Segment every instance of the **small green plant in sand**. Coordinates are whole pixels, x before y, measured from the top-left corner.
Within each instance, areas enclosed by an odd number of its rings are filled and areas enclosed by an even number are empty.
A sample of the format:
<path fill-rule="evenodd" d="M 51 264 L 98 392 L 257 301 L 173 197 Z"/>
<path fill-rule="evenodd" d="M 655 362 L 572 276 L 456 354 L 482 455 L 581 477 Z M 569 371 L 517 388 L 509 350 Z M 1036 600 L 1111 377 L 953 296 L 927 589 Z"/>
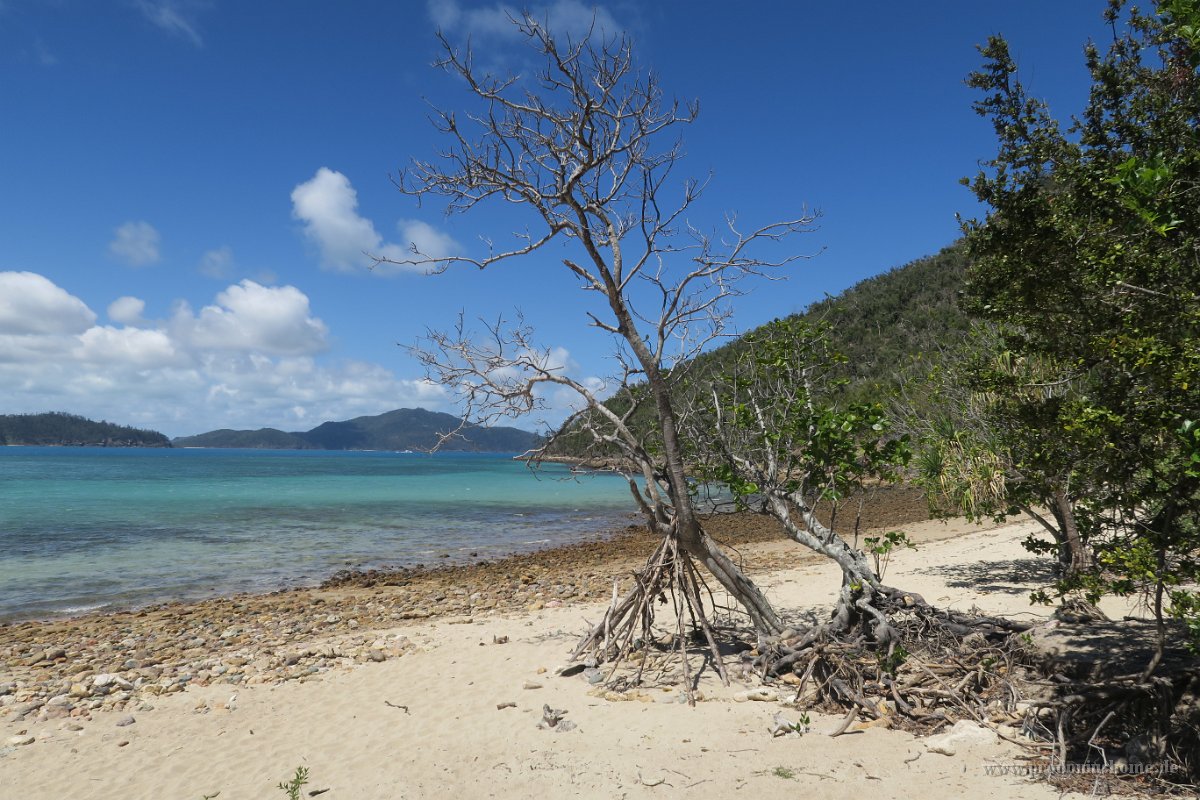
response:
<path fill-rule="evenodd" d="M 309 771 L 305 766 L 297 767 L 294 775 L 290 781 L 277 783 L 277 788 L 285 792 L 289 800 L 299 800 L 301 795 L 301 788 L 309 782 L 308 779 Z"/>
<path fill-rule="evenodd" d="M 904 531 L 890 531 L 880 537 L 868 536 L 863 539 L 867 552 L 872 555 L 878 576 L 882 578 L 886 571 L 893 551 L 898 548 L 916 549 L 916 544 L 911 541 Z"/>
<path fill-rule="evenodd" d="M 777 766 L 770 773 L 782 779 L 791 780 L 796 778 L 795 772 L 789 768 L 782 766 Z"/>

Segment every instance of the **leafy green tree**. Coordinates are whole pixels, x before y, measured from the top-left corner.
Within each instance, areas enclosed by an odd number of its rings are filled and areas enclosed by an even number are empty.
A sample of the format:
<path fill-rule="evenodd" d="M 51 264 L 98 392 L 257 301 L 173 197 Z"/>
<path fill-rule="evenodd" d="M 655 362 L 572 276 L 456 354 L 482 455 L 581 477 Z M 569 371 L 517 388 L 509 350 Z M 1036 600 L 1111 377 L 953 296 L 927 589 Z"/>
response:
<path fill-rule="evenodd" d="M 1012 369 L 982 368 L 973 374 L 969 388 L 988 398 L 984 411 L 1008 447 L 1009 466 L 1034 484 L 1043 497 L 1061 491 L 1080 538 L 1095 556 L 1060 588 L 1084 588 L 1093 594 L 1147 592 L 1159 621 L 1160 655 L 1166 613 L 1195 619 L 1196 598 L 1184 587 L 1198 576 L 1200 481 L 1196 458 L 1195 422 L 1200 412 L 1200 56 L 1200 4 L 1194 0 L 1161 0 L 1150 15 L 1111 0 L 1105 13 L 1114 35 L 1106 51 L 1091 43 L 1084 50 L 1093 85 L 1085 110 L 1063 130 L 1044 104 L 1027 94 L 1005 41 L 994 36 L 982 50 L 986 64 L 967 81 L 984 95 L 974 107 L 994 124 L 999 150 L 969 185 L 989 210 L 985 219 L 965 224 L 972 262 L 966 290 L 968 308 L 999 331 L 993 361 L 1005 361 Z"/>
<path fill-rule="evenodd" d="M 831 344 L 832 327 L 792 317 L 770 323 L 745 336 L 737 360 L 701 375 L 689 385 L 692 397 L 683 416 L 685 439 L 690 445 L 688 459 L 705 485 L 717 484 L 725 488 L 741 507 L 775 517 L 789 538 L 838 564 L 843 578 L 829 631 L 844 635 L 860 627 L 880 644 L 893 645 L 899 639 L 888 617 L 889 606 L 900 593 L 885 586 L 871 557 L 845 534 L 847 527 L 858 537 L 853 518 L 848 526 L 835 514 L 838 504 L 867 481 L 893 478 L 910 457 L 906 437 L 895 436 L 880 404 L 832 403 L 829 397 L 848 380 L 837 373 L 846 359 Z M 901 533 L 874 543 L 884 551 L 906 541 Z"/>

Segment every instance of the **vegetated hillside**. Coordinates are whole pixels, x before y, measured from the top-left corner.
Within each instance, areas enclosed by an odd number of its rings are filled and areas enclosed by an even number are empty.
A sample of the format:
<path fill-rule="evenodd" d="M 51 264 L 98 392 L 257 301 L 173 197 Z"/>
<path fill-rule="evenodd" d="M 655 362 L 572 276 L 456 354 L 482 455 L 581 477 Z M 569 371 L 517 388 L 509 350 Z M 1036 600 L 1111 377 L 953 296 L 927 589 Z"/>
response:
<path fill-rule="evenodd" d="M 812 323 L 823 322 L 829 325 L 832 347 L 848 358 L 839 368 L 847 381 L 832 400 L 855 402 L 884 402 L 901 388 L 910 376 L 924 375 L 938 360 L 941 352 L 958 344 L 971 326 L 967 314 L 958 307 L 957 298 L 964 281 L 968 261 L 960 244 L 955 243 L 934 254 L 868 278 L 838 294 L 815 303 L 797 317 Z M 705 375 L 725 373 L 749 348 L 745 338 L 761 329 L 755 329 L 719 348 L 703 354 L 689 364 L 680 388 L 705 382 Z M 574 435 L 563 437 L 556 444 L 555 455 L 582 456 L 586 441 Z M 633 425 L 649 430 L 652 426 L 650 403 L 645 403 Z M 620 395 L 607 402 L 618 414 L 628 407 L 628 399 Z M 635 394 L 643 390 L 641 386 L 632 388 Z"/>
<path fill-rule="evenodd" d="M 849 382 L 842 390 L 844 399 L 857 401 L 880 400 L 899 387 L 908 374 L 935 364 L 941 351 L 957 344 L 969 329 L 969 317 L 958 307 L 957 298 L 963 284 L 967 263 L 962 247 L 956 243 L 934 254 L 868 278 L 838 294 L 815 303 L 798 317 L 812 323 L 823 321 L 831 327 L 830 338 L 834 349 L 848 357 L 841 370 Z M 706 371 L 730 363 L 745 352 L 746 344 L 741 338 L 696 359 L 696 366 Z"/>
<path fill-rule="evenodd" d="M 174 442 L 175 446 L 188 447 L 267 449 L 316 449 L 314 445 L 302 438 L 302 435 L 271 428 L 264 428 L 257 430 L 243 430 L 221 429 L 193 436 L 176 438 Z"/>
<path fill-rule="evenodd" d="M 166 436 L 155 431 L 143 430 L 102 421 L 98 422 L 76 415 L 58 412 L 36 414 L 0 415 L 0 445 L 82 446 L 135 447 L 170 447 L 171 443 Z"/>
<path fill-rule="evenodd" d="M 452 415 L 420 409 L 398 409 L 381 415 L 360 417 L 346 421 L 326 422 L 306 432 L 285 432 L 270 428 L 253 431 L 219 430 L 174 440 L 175 446 L 277 449 L 372 450 L 403 450 L 426 451 L 436 447 L 440 434 L 457 429 L 462 420 Z M 523 452 L 538 444 L 540 437 L 530 432 L 509 427 L 488 428 L 471 425 L 443 444 L 441 449 L 448 451 L 494 452 Z"/>

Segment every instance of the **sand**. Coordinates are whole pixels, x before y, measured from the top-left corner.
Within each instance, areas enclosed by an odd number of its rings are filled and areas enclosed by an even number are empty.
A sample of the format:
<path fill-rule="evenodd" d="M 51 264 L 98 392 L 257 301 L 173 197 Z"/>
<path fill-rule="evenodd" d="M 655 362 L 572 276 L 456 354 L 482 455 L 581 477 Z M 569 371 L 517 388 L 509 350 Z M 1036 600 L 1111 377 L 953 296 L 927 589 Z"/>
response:
<path fill-rule="evenodd" d="M 151 698 L 139 708 L 92 712 L 88 720 L 54 719 L 36 723 L 0 717 L 0 799 L 79 798 L 285 798 L 276 785 L 304 765 L 311 778 L 300 794 L 330 800 L 445 797 L 717 798 L 790 794 L 803 797 L 938 798 L 1057 798 L 1058 789 L 1019 776 L 989 774 L 988 766 L 1020 763 L 1021 748 L 998 740 L 958 745 L 950 756 L 930 751 L 926 741 L 902 732 L 872 727 L 836 738 L 828 736 L 841 720 L 811 713 L 811 731 L 773 738 L 768 730 L 776 712 L 797 721 L 801 713 L 779 702 L 737 702 L 738 693 L 761 685 L 753 678 L 724 688 L 711 672 L 701 678 L 702 701 L 692 708 L 680 702 L 679 686 L 646 686 L 633 700 L 608 700 L 582 676 L 555 676 L 589 621 L 598 617 L 600 605 L 585 602 L 532 611 L 493 608 L 466 618 L 406 621 L 372 635 L 408 639 L 402 655 L 384 661 L 338 666 L 310 680 L 235 686 L 217 682 Z M 920 592 L 932 603 L 1018 616 L 1046 615 L 1028 602 L 1028 583 L 1047 573 L 1020 545 L 1029 525 L 982 529 L 960 523 L 921 522 L 905 526 L 912 536 L 928 541 L 917 551 L 899 551 L 886 573 L 887 582 Z M 839 579 L 826 564 L 796 563 L 797 546 L 774 542 L 746 545 L 758 578 L 781 611 L 791 616 L 827 606 Z M 574 730 L 539 728 L 544 704 L 564 711 Z M 3 745 L 25 730 L 36 739 L 31 745 Z"/>

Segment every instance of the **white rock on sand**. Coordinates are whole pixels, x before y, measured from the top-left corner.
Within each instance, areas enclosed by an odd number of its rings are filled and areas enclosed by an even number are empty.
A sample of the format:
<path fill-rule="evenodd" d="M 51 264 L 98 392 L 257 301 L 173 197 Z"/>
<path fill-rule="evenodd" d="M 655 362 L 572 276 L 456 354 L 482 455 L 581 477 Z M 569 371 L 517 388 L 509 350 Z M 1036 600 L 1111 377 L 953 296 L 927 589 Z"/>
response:
<path fill-rule="evenodd" d="M 840 719 L 812 714 L 810 733 L 772 736 L 780 711 L 798 715 L 772 699 L 734 703 L 756 685 L 736 682 L 725 688 L 708 672 L 700 685 L 705 699 L 693 708 L 679 702 L 680 688 L 647 686 L 633 702 L 611 702 L 581 674 L 555 675 L 598 607 L 576 606 L 515 615 L 479 616 L 470 624 L 427 623 L 398 629 L 419 645 L 402 657 L 328 672 L 321 680 L 240 687 L 235 705 L 225 685 L 200 686 L 154 698 L 154 710 L 137 714 L 137 724 L 116 728 L 124 715 L 98 713 L 84 726 L 52 721 L 42 724 L 52 735 L 29 746 L 13 746 L 28 735 L 13 721 L 1 734 L 10 746 L 0 749 L 0 799 L 137 798 L 265 798 L 285 796 L 277 787 L 303 765 L 311 777 L 301 796 L 324 788 L 323 800 L 444 797 L 475 798 L 629 798 L 765 796 L 907 798 L 1059 798 L 1058 790 L 1016 776 L 989 776 L 986 766 L 1013 762 L 1020 750 L 993 737 L 935 749 L 908 734 L 873 727 L 830 739 Z M 894 556 L 887 582 L 921 592 L 930 602 L 1028 616 L 1028 595 L 1014 586 L 991 592 L 957 585 L 988 564 L 1028 558 L 1020 543 L 1029 528 L 1011 526 L 940 541 Z M 780 609 L 792 614 L 828 603 L 838 579 L 824 566 L 805 566 L 760 577 Z M 548 726 L 547 709 L 561 721 Z"/>

